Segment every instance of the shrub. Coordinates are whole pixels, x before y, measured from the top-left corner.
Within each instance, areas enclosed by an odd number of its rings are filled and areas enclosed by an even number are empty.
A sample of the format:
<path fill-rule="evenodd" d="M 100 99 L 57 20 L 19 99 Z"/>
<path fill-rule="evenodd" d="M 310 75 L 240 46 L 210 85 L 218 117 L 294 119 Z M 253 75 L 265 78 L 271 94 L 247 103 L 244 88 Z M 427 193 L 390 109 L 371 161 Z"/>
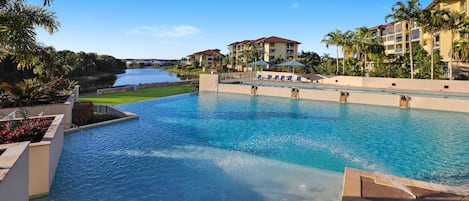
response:
<path fill-rule="evenodd" d="M 53 121 L 53 118 L 38 118 L 30 119 L 16 120 L 0 122 L 0 144 L 5 144 L 9 143 L 26 141 L 37 142 L 41 141 L 44 135 Z"/>
<path fill-rule="evenodd" d="M 91 102 L 75 102 L 72 112 L 72 123 L 76 125 L 84 125 L 91 121 L 93 117 L 93 103 Z"/>

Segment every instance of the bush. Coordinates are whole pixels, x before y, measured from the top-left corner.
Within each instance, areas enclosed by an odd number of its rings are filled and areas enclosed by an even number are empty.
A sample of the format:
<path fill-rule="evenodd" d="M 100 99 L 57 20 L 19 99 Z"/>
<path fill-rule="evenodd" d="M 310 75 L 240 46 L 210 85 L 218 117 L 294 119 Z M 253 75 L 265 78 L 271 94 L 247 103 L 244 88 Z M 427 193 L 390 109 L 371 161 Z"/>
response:
<path fill-rule="evenodd" d="M 8 121 L 0 122 L 0 144 L 4 144 L 18 142 L 26 141 L 37 142 L 41 141 L 44 135 L 47 131 L 50 125 L 53 121 L 53 118 L 35 118 L 33 119 L 29 119 Z"/>
<path fill-rule="evenodd" d="M 91 121 L 91 120 L 93 117 L 93 103 L 91 102 L 75 102 L 72 112 L 72 124 L 79 125 L 79 126 L 84 125 Z"/>

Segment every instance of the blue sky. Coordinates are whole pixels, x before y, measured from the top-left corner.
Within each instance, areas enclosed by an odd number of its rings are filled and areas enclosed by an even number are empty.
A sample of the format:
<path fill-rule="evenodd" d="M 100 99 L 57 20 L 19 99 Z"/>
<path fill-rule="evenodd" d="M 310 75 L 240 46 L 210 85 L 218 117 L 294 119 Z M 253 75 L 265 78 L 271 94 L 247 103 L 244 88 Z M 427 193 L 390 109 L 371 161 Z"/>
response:
<path fill-rule="evenodd" d="M 335 47 L 327 49 L 324 44 L 320 42 L 325 34 L 336 29 L 344 30 L 353 30 L 358 27 L 363 26 L 371 27 L 385 23 L 384 19 L 385 15 L 390 13 L 395 0 L 238 0 L 234 1 L 208 0 L 59 0 L 53 0 L 52 5 L 48 8 L 56 13 L 61 24 L 59 31 L 51 35 L 39 29 L 37 37 L 38 41 L 46 45 L 51 45 L 60 50 L 66 49 L 76 51 L 95 52 L 99 54 L 106 54 L 121 58 L 144 58 L 177 59 L 198 51 L 218 48 L 224 54 L 228 52 L 227 45 L 233 42 L 248 39 L 256 39 L 262 37 L 277 36 L 294 40 L 301 42 L 298 50 L 314 51 L 320 54 L 329 53 L 335 57 Z M 423 7 L 427 6 L 432 0 L 420 0 Z M 41 4 L 41 0 L 29 0 L 34 4 Z"/>

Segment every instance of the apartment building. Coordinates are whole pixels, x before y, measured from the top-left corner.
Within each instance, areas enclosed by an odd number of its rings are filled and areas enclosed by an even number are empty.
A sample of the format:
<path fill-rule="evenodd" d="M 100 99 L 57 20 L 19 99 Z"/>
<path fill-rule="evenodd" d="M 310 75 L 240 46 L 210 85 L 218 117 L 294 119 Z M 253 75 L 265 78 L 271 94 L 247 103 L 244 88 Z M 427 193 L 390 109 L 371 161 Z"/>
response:
<path fill-rule="evenodd" d="M 430 9 L 434 10 L 439 9 L 446 9 L 462 13 L 469 17 L 469 0 L 435 0 L 425 9 Z M 435 49 L 439 49 L 444 62 L 448 62 L 450 59 L 450 44 L 452 43 L 451 39 L 451 35 L 449 31 L 444 31 L 437 34 L 436 38 Z M 428 51 L 431 49 L 430 44 L 431 37 L 429 34 L 425 34 L 424 40 L 429 41 L 424 44 L 424 48 Z M 459 40 L 459 34 L 455 34 L 454 40 Z"/>
<path fill-rule="evenodd" d="M 230 58 L 232 65 L 231 67 L 239 71 L 245 70 L 244 66 L 245 67 L 247 63 L 257 60 L 263 60 L 269 62 L 271 62 L 278 58 L 285 60 L 292 60 L 297 58 L 298 54 L 298 45 L 302 44 L 296 41 L 275 36 L 271 36 L 269 37 L 263 37 L 258 39 L 252 40 L 245 40 L 237 42 L 232 43 L 228 45 L 229 53 Z"/>
<path fill-rule="evenodd" d="M 197 62 L 198 67 L 215 67 L 220 66 L 222 65 L 222 61 L 223 55 L 221 54 L 219 49 L 210 49 L 208 50 L 200 51 L 187 56 L 189 64 L 192 64 L 193 62 Z"/>
<path fill-rule="evenodd" d="M 417 26 L 417 22 L 410 25 L 404 22 L 393 22 L 390 23 L 369 28 L 373 37 L 379 37 L 383 43 L 386 55 L 397 56 L 401 56 L 409 51 L 409 41 L 418 42 L 426 51 L 430 52 L 432 38 L 430 34 L 424 33 L 421 27 Z M 469 0 L 435 0 L 424 9 L 446 9 L 463 13 L 469 16 Z M 450 54 L 451 36 L 449 31 L 442 31 L 436 35 L 435 40 L 434 49 L 439 49 L 442 59 L 447 64 L 450 60 Z M 469 67 L 469 64 L 457 63 L 456 62 L 455 67 Z M 459 35 L 455 34 L 454 40 L 459 39 Z"/>

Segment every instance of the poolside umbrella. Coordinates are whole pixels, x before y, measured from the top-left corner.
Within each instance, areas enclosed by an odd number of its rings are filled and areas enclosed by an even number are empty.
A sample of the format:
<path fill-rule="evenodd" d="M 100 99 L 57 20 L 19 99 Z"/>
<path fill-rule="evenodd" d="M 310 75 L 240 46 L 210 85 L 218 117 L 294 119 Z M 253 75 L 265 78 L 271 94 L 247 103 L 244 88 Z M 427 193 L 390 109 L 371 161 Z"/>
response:
<path fill-rule="evenodd" d="M 294 69 L 293 67 L 297 66 L 301 66 L 303 67 L 307 65 L 304 64 L 299 62 L 292 60 L 294 61 L 289 61 L 275 65 L 278 66 L 287 66 L 292 67 L 293 71 L 294 74 Z"/>
<path fill-rule="evenodd" d="M 255 61 L 247 64 L 247 65 L 256 66 L 257 68 L 258 64 L 260 66 L 265 66 L 269 65 L 269 63 L 262 60 L 258 61 Z"/>

